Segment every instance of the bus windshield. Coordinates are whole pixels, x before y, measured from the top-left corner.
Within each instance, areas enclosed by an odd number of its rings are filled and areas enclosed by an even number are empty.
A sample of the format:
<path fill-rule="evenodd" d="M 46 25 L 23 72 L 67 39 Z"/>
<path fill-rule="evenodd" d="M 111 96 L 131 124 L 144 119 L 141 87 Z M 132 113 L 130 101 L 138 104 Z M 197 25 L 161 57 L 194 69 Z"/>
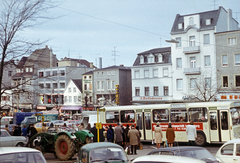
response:
<path fill-rule="evenodd" d="M 230 111 L 232 119 L 233 126 L 234 125 L 236 125 L 240 124 L 240 107 L 236 107 L 238 108 L 231 108 Z"/>

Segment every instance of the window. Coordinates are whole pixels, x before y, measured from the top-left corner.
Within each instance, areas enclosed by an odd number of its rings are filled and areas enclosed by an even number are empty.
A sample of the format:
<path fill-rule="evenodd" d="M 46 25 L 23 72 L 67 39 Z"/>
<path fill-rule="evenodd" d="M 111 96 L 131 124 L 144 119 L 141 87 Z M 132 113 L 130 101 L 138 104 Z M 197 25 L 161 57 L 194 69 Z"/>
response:
<path fill-rule="evenodd" d="M 125 123 L 123 122 L 128 123 L 134 123 L 135 121 L 135 115 L 134 110 L 123 110 L 125 111 L 120 111 L 121 121 L 121 122 Z"/>
<path fill-rule="evenodd" d="M 236 45 L 236 37 L 231 37 L 233 38 L 228 38 L 228 45 Z"/>
<path fill-rule="evenodd" d="M 205 88 L 210 89 L 211 87 L 211 78 L 205 78 Z"/>
<path fill-rule="evenodd" d="M 145 96 L 149 96 L 149 87 L 145 87 Z"/>
<path fill-rule="evenodd" d="M 228 87 L 228 76 L 222 76 L 222 87 Z"/>
<path fill-rule="evenodd" d="M 196 57 L 190 57 L 190 68 L 196 68 Z"/>
<path fill-rule="evenodd" d="M 71 88 L 68 88 L 68 92 L 71 93 Z"/>
<path fill-rule="evenodd" d="M 108 76 L 111 75 L 111 71 L 107 71 L 107 74 Z"/>
<path fill-rule="evenodd" d="M 177 90 L 182 90 L 183 88 L 183 79 L 177 79 Z"/>
<path fill-rule="evenodd" d="M 60 88 L 65 88 L 65 83 L 60 83 Z"/>
<path fill-rule="evenodd" d="M 209 45 L 210 43 L 210 38 L 209 34 L 204 34 L 204 45 Z"/>
<path fill-rule="evenodd" d="M 169 111 L 171 111 L 170 115 L 171 119 L 171 122 L 187 122 L 187 109 L 185 108 L 173 108 Z"/>
<path fill-rule="evenodd" d="M 140 96 L 140 89 L 141 88 L 137 87 L 135 89 L 135 96 Z"/>
<path fill-rule="evenodd" d="M 236 156 L 240 156 L 240 144 L 236 144 Z"/>
<path fill-rule="evenodd" d="M 183 23 L 179 23 L 178 25 L 178 29 L 183 29 Z"/>
<path fill-rule="evenodd" d="M 206 25 L 210 25 L 211 23 L 211 19 L 206 19 L 206 23 L 205 21 Z"/>
<path fill-rule="evenodd" d="M 217 130 L 217 113 L 215 112 L 209 112 L 210 124 L 211 130 Z"/>
<path fill-rule="evenodd" d="M 235 107 L 237 108 L 231 108 L 230 110 L 232 121 L 233 126 L 238 125 L 239 125 L 240 110 L 240 107 Z"/>
<path fill-rule="evenodd" d="M 204 56 L 204 60 L 205 66 L 206 67 L 210 66 L 210 55 L 206 55 L 208 56 Z"/>
<path fill-rule="evenodd" d="M 235 66 L 240 66 L 240 54 L 235 54 Z"/>
<path fill-rule="evenodd" d="M 195 45 L 195 36 L 190 36 L 189 39 L 189 45 L 190 47 L 194 47 Z"/>
<path fill-rule="evenodd" d="M 240 87 L 240 75 L 235 75 L 235 85 L 236 87 Z"/>
<path fill-rule="evenodd" d="M 52 83 L 54 89 L 58 88 L 57 85 L 57 83 Z"/>
<path fill-rule="evenodd" d="M 193 25 L 194 23 L 194 19 L 195 18 L 191 17 L 189 19 L 189 25 Z"/>
<path fill-rule="evenodd" d="M 226 111 L 222 111 L 221 114 L 221 129 L 224 130 L 228 130 L 228 112 Z"/>
<path fill-rule="evenodd" d="M 43 83 L 39 83 L 39 89 L 44 89 L 44 84 Z"/>
<path fill-rule="evenodd" d="M 111 81 L 109 80 L 107 80 L 107 89 L 110 90 L 111 88 Z"/>
<path fill-rule="evenodd" d="M 163 68 L 163 76 L 166 77 L 168 76 L 168 68 Z"/>
<path fill-rule="evenodd" d="M 148 57 L 148 63 L 154 63 L 154 57 L 151 53 Z"/>
<path fill-rule="evenodd" d="M 229 155 L 229 156 L 233 155 L 233 150 L 234 152 L 233 148 L 234 150 L 234 144 L 228 144 L 224 146 L 221 150 L 221 155 Z"/>
<path fill-rule="evenodd" d="M 43 72 L 39 72 L 39 77 L 43 77 Z"/>
<path fill-rule="evenodd" d="M 169 110 L 167 109 L 153 109 L 152 113 L 153 115 L 153 122 L 169 122 Z"/>
<path fill-rule="evenodd" d="M 84 84 L 84 90 L 87 90 L 87 84 Z"/>
<path fill-rule="evenodd" d="M 225 55 L 222 55 L 222 67 L 224 67 L 228 66 L 228 59 L 227 54 L 223 54 Z"/>
<path fill-rule="evenodd" d="M 154 91 L 154 96 L 158 96 L 159 92 L 158 94 L 158 87 L 156 86 L 157 87 L 153 87 Z"/>
<path fill-rule="evenodd" d="M 158 62 L 163 62 L 163 58 L 162 54 L 158 54 Z"/>
<path fill-rule="evenodd" d="M 144 70 L 144 76 L 145 78 L 149 78 L 149 70 Z"/>
<path fill-rule="evenodd" d="M 158 69 L 153 69 L 153 77 L 158 77 Z"/>
<path fill-rule="evenodd" d="M 115 90 L 115 81 L 112 81 L 112 90 Z"/>
<path fill-rule="evenodd" d="M 46 73 L 45 71 L 46 77 L 50 76 L 50 71 L 46 71 Z"/>
<path fill-rule="evenodd" d="M 101 89 L 104 90 L 104 81 L 101 81 Z"/>
<path fill-rule="evenodd" d="M 115 71 L 111 71 L 111 75 L 115 75 Z"/>
<path fill-rule="evenodd" d="M 69 96 L 69 102 L 72 102 L 72 96 Z"/>
<path fill-rule="evenodd" d="M 29 72 L 33 72 L 33 68 L 29 68 Z"/>
<path fill-rule="evenodd" d="M 65 76 L 65 70 L 60 70 L 60 72 L 61 76 Z"/>
<path fill-rule="evenodd" d="M 12 71 L 8 71 L 8 77 L 11 77 L 12 75 Z"/>
<path fill-rule="evenodd" d="M 178 48 L 182 47 L 181 46 L 181 37 L 177 37 L 176 40 L 177 41 L 179 42 L 176 44 L 177 49 Z"/>
<path fill-rule="evenodd" d="M 140 74 L 139 70 L 136 70 L 134 74 L 135 74 L 135 79 L 140 78 Z"/>
<path fill-rule="evenodd" d="M 76 87 L 74 87 L 73 90 L 73 92 L 76 92 Z"/>
<path fill-rule="evenodd" d="M 197 79 L 195 78 L 191 78 L 190 81 L 190 89 L 196 89 Z"/>
<path fill-rule="evenodd" d="M 141 55 L 140 58 L 140 64 L 144 64 L 144 56 Z"/>
<path fill-rule="evenodd" d="M 51 88 L 51 84 L 50 83 L 46 83 L 46 88 Z"/>
<path fill-rule="evenodd" d="M 53 72 L 53 76 L 57 76 L 57 71 L 53 71 L 52 74 Z"/>
<path fill-rule="evenodd" d="M 189 108 L 189 120 L 193 120 L 195 122 L 207 122 L 208 116 L 207 112 L 207 108 Z"/>
<path fill-rule="evenodd" d="M 97 81 L 97 90 L 100 90 L 100 81 Z"/>
<path fill-rule="evenodd" d="M 119 122 L 119 112 L 117 111 L 107 111 L 106 114 L 106 123 L 114 123 Z"/>
<path fill-rule="evenodd" d="M 177 69 L 182 68 L 182 58 L 176 58 L 177 65 Z"/>
<path fill-rule="evenodd" d="M 164 91 L 164 96 L 168 96 L 169 95 L 169 91 L 168 86 L 165 86 L 163 87 Z"/>
<path fill-rule="evenodd" d="M 29 68 L 26 68 L 26 72 L 29 72 Z"/>
<path fill-rule="evenodd" d="M 77 99 L 79 98 L 76 96 L 74 96 L 74 103 L 77 103 L 79 101 Z"/>

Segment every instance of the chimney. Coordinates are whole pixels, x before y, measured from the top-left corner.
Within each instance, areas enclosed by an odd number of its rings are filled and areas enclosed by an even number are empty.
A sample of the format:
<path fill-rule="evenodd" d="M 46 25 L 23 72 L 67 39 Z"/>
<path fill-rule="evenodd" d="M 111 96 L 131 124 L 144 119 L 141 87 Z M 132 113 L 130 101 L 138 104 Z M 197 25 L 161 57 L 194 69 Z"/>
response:
<path fill-rule="evenodd" d="M 90 64 L 90 68 L 93 68 L 93 62 L 88 63 Z"/>
<path fill-rule="evenodd" d="M 231 9 L 227 9 L 227 19 L 228 31 L 232 30 L 232 10 Z"/>
<path fill-rule="evenodd" d="M 102 69 L 102 57 L 99 57 L 99 69 Z"/>

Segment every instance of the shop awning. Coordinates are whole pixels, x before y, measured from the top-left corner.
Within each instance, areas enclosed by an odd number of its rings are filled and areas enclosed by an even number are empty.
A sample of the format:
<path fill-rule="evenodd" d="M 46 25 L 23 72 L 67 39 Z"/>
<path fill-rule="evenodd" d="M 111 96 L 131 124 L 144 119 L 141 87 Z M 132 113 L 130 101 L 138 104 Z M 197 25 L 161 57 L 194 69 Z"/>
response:
<path fill-rule="evenodd" d="M 61 110 L 81 110 L 82 112 L 82 107 L 80 106 L 63 106 Z"/>

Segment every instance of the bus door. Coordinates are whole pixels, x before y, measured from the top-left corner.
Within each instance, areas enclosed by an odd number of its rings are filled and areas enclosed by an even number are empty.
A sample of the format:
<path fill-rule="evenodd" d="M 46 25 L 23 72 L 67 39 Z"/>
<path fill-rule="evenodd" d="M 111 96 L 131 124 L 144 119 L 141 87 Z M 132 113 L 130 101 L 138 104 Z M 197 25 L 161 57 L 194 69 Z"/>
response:
<path fill-rule="evenodd" d="M 210 125 L 210 138 L 212 142 L 222 142 L 230 140 L 230 135 L 229 126 L 228 111 L 226 110 L 211 110 L 209 111 Z"/>
<path fill-rule="evenodd" d="M 152 129 L 151 114 L 151 110 L 149 109 L 145 109 L 143 113 L 143 122 L 144 136 L 144 140 L 152 140 Z"/>
<path fill-rule="evenodd" d="M 136 113 L 137 123 L 136 124 L 139 128 L 140 133 L 141 131 L 141 138 L 139 139 L 143 140 L 147 140 L 145 138 L 145 130 L 142 128 L 144 128 L 143 125 L 144 127 L 143 120 L 143 116 L 142 109 L 138 109 L 137 111 L 136 109 Z"/>

